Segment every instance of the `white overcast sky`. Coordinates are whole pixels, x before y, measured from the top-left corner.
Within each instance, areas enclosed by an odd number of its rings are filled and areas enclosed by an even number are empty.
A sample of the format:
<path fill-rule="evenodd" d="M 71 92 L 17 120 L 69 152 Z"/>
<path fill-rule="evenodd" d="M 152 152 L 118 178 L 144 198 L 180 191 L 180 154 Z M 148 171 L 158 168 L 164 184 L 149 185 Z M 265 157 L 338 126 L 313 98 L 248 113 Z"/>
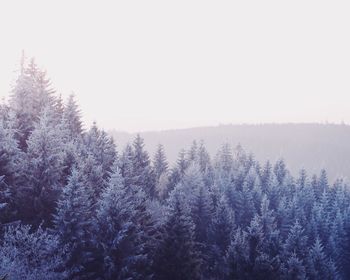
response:
<path fill-rule="evenodd" d="M 56 89 L 65 97 L 74 91 L 88 125 L 95 120 L 104 128 L 132 131 L 174 128 L 232 123 L 291 122 L 350 122 L 350 1 L 331 1 L 285 0 L 269 1 L 194 1 L 190 0 L 160 1 L 89 1 L 85 0 L 55 1 L 29 1 L 1 0 L 0 5 L 0 96 L 7 96 L 16 76 L 13 72 L 18 65 L 22 49 L 30 56 L 34 56 L 40 66 L 46 69 Z"/>

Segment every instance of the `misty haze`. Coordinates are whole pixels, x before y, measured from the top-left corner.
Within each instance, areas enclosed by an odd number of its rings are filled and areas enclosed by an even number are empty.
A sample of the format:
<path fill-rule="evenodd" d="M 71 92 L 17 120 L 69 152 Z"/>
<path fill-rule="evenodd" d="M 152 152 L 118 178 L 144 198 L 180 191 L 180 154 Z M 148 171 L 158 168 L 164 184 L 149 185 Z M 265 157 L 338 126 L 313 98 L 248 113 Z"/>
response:
<path fill-rule="evenodd" d="M 214 1 L 83 1 L 5 0 L 0 3 L 0 192 L 0 280 L 113 279 L 122 280 L 319 280 L 350 280 L 350 51 L 350 4 L 345 1 Z"/>

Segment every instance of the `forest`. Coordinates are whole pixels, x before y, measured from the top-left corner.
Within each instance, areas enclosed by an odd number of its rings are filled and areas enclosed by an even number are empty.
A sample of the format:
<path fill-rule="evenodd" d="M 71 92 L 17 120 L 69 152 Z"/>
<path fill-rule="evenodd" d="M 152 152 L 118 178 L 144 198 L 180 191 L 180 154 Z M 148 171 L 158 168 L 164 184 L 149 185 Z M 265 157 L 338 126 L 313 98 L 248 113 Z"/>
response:
<path fill-rule="evenodd" d="M 73 95 L 64 101 L 56 92 L 46 74 L 33 60 L 22 62 L 9 99 L 2 102 L 0 110 L 0 277 L 7 279 L 120 279 L 188 280 L 251 279 L 323 279 L 350 279 L 350 194 L 348 185 L 340 179 L 329 182 L 326 171 L 322 170 L 319 174 L 309 174 L 301 168 L 298 176 L 292 176 L 283 159 L 273 162 L 259 162 L 242 147 L 223 142 L 215 157 L 211 157 L 201 139 L 194 140 L 190 146 L 179 153 L 176 163 L 170 165 L 161 142 L 153 155 L 145 150 L 144 140 L 138 135 L 120 151 L 112 137 L 94 123 L 87 129 L 83 123 L 79 106 Z"/>

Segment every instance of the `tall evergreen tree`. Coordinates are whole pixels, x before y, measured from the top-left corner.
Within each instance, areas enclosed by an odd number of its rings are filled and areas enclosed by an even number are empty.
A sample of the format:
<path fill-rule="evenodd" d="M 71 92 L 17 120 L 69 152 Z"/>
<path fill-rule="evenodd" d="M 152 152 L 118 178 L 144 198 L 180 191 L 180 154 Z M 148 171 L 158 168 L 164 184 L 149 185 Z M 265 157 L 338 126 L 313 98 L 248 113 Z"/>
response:
<path fill-rule="evenodd" d="M 62 159 L 63 161 L 63 149 L 62 132 L 59 127 L 55 127 L 51 109 L 45 109 L 42 114 L 27 142 L 27 150 L 26 159 L 24 167 L 26 171 L 26 184 L 22 186 L 18 193 L 19 197 L 19 203 L 21 203 L 23 219 L 38 225 L 44 220 L 45 225 L 50 225 L 51 221 L 51 216 L 55 206 L 55 202 L 62 188 L 60 184 L 63 168 Z"/>
<path fill-rule="evenodd" d="M 97 212 L 97 223 L 98 233 L 97 241 L 99 246 L 101 247 L 103 264 L 101 277 L 105 279 L 137 279 L 141 276 L 135 275 L 135 263 L 137 260 L 137 237 L 137 226 L 132 219 L 132 214 L 135 209 L 131 196 L 124 185 L 123 180 L 117 168 L 111 175 L 107 188 L 104 191 L 99 202 Z"/>
<path fill-rule="evenodd" d="M 316 240 L 314 244 L 310 250 L 307 259 L 308 268 L 307 270 L 309 278 L 313 280 L 319 279 L 323 279 L 332 280 L 338 279 L 338 274 L 334 264 L 331 260 L 327 259 L 325 252 L 324 254 L 324 249 L 320 239 L 316 238 Z"/>
<path fill-rule="evenodd" d="M 70 279 L 84 279 L 87 275 L 87 268 L 90 261 L 91 263 L 91 243 L 92 219 L 93 215 L 92 208 L 92 200 L 86 188 L 81 181 L 81 179 L 76 169 L 73 169 L 72 174 L 69 179 L 68 183 L 64 188 L 60 198 L 57 203 L 57 212 L 54 216 L 54 226 L 59 236 L 62 246 L 67 246 L 69 249 L 69 253 L 66 265 L 70 270 Z"/>
<path fill-rule="evenodd" d="M 56 235 L 51 234 L 47 231 L 40 228 L 34 232 L 29 225 L 19 225 L 15 226 L 10 226 L 5 230 L 0 247 L 0 274 L 3 279 L 26 279 L 49 280 L 64 279 L 68 276 L 64 266 L 64 254 L 67 252 L 65 247 L 60 246 L 59 241 Z"/>
<path fill-rule="evenodd" d="M 133 164 L 134 152 L 131 145 L 127 144 L 125 147 L 119 160 L 119 164 L 124 181 L 125 186 L 130 186 L 134 184 L 133 171 Z"/>
<path fill-rule="evenodd" d="M 34 127 L 35 123 L 44 109 L 49 107 L 53 110 L 54 106 L 55 100 L 53 95 L 54 91 L 51 87 L 50 80 L 46 77 L 46 73 L 38 68 L 33 58 L 28 65 L 27 65 L 23 56 L 19 76 L 12 91 L 12 95 L 10 99 L 10 104 L 11 108 L 15 113 L 17 119 L 18 129 L 20 133 L 19 136 L 19 144 L 22 149 L 26 149 L 26 141 Z"/>
<path fill-rule="evenodd" d="M 19 150 L 18 142 L 15 138 L 15 131 L 10 127 L 6 124 L 4 120 L 0 120 L 0 175 L 4 177 L 4 182 L 7 184 L 12 185 L 16 183 L 16 178 L 20 175 L 21 161 L 23 158 L 23 153 Z"/>
<path fill-rule="evenodd" d="M 107 135 L 105 131 L 99 129 L 96 123 L 93 123 L 93 125 L 89 131 L 84 135 L 84 141 L 87 152 L 88 155 L 92 155 L 98 164 L 102 167 L 103 177 L 105 179 L 107 179 L 108 175 L 111 170 L 113 164 L 117 157 L 116 149 L 113 138 Z"/>
<path fill-rule="evenodd" d="M 166 156 L 164 150 L 164 148 L 160 143 L 157 148 L 156 152 L 154 156 L 153 163 L 154 171 L 157 183 L 159 182 L 160 178 L 162 175 L 167 173 L 168 169 L 168 164 Z"/>
<path fill-rule="evenodd" d="M 83 131 L 83 127 L 81 119 L 80 111 L 76 102 L 74 98 L 74 94 L 70 95 L 65 105 L 62 114 L 63 112 L 63 120 L 68 128 L 70 136 L 73 138 L 79 137 L 81 136 Z"/>
<path fill-rule="evenodd" d="M 144 148 L 144 141 L 139 134 L 138 134 L 134 140 L 133 145 L 133 157 L 132 161 L 133 167 L 133 176 L 134 182 L 132 183 L 136 186 L 142 187 L 146 193 L 152 197 L 154 197 L 155 193 L 155 176 L 151 167 L 149 156 L 147 152 Z"/>
<path fill-rule="evenodd" d="M 170 280 L 190 280 L 201 279 L 200 269 L 201 259 L 198 252 L 197 247 L 194 241 L 194 226 L 190 218 L 184 209 L 180 198 L 176 192 L 171 196 L 171 207 L 165 224 L 163 230 L 163 235 L 157 250 L 154 266 L 155 275 L 154 279 L 159 280 L 167 279 Z"/>

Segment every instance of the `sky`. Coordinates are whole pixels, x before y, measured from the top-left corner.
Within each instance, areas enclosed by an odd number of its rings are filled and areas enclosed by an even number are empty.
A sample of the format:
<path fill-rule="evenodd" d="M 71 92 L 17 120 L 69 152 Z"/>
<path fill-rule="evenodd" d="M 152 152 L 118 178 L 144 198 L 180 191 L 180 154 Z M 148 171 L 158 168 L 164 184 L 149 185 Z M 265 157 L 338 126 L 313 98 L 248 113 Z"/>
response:
<path fill-rule="evenodd" d="M 0 0 L 0 97 L 7 97 L 15 80 L 22 49 L 28 57 L 34 56 L 39 66 L 46 70 L 56 90 L 65 97 L 74 92 L 80 105 L 86 124 L 90 125 L 95 120 L 102 128 L 129 131 L 159 130 L 232 123 L 335 122 L 350 123 L 350 1 L 311 1 L 305 0 L 279 1 L 219 1 L 194 0 L 159 1 L 53 0 L 37 1 Z"/>

